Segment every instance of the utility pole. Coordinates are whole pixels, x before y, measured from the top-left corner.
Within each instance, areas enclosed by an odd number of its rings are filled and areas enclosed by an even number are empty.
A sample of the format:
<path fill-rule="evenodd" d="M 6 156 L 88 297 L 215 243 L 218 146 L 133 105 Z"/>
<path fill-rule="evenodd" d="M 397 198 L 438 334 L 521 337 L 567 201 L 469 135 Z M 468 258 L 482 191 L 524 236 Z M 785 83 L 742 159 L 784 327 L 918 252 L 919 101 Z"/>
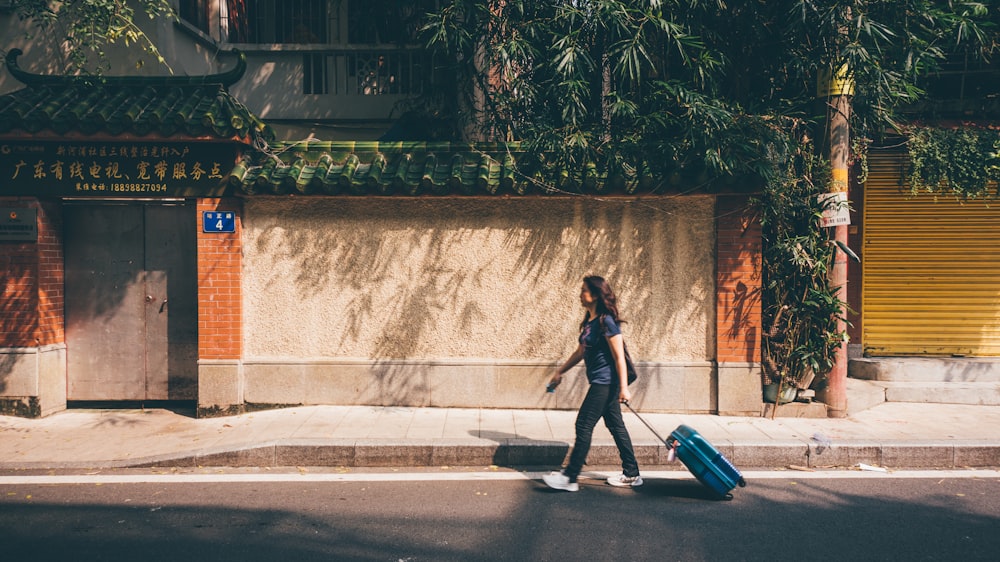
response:
<path fill-rule="evenodd" d="M 846 209 L 849 180 L 848 160 L 850 151 L 850 132 L 849 121 L 851 109 L 850 99 L 854 92 L 854 84 L 845 65 L 835 71 L 820 75 L 817 95 L 826 103 L 828 156 L 831 167 L 831 179 L 828 192 L 834 198 L 830 205 L 842 205 L 841 216 L 847 213 Z M 847 397 L 846 393 L 848 361 L 846 340 L 837 350 L 833 367 L 828 375 L 826 387 L 818 396 L 828 406 L 828 418 L 842 418 L 847 416 Z M 837 296 L 842 302 L 847 302 L 847 256 L 838 248 L 834 253 L 834 263 L 829 275 L 831 285 L 838 288 Z M 833 229 L 834 241 L 847 246 L 849 215 L 847 220 L 834 220 L 829 228 Z M 837 328 L 838 333 L 846 333 L 846 304 L 841 307 Z"/>

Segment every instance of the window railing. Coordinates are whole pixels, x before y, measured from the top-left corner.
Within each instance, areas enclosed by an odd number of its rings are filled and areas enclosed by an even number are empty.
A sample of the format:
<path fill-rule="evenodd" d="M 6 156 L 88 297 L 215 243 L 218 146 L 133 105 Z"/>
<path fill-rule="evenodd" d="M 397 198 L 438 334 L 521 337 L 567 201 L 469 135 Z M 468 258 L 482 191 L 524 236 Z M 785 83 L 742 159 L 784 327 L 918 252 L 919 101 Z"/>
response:
<path fill-rule="evenodd" d="M 321 44 L 339 41 L 339 24 L 337 10 L 331 10 L 327 0 L 219 0 L 219 13 L 220 37 L 223 42 L 245 44 Z"/>
<path fill-rule="evenodd" d="M 303 94 L 326 94 L 344 96 L 409 96 L 421 94 L 431 83 L 434 75 L 430 53 L 424 49 L 387 47 L 374 49 L 340 49 L 303 53 Z"/>

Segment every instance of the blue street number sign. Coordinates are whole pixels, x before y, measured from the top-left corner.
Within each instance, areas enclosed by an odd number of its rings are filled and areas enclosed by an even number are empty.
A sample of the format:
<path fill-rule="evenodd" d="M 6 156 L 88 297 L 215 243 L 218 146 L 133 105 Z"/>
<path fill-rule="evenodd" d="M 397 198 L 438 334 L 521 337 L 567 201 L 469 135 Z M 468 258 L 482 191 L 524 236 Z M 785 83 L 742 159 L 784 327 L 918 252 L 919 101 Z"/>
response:
<path fill-rule="evenodd" d="M 203 211 L 203 232 L 208 233 L 230 233 L 235 232 L 235 213 L 230 211 Z"/>

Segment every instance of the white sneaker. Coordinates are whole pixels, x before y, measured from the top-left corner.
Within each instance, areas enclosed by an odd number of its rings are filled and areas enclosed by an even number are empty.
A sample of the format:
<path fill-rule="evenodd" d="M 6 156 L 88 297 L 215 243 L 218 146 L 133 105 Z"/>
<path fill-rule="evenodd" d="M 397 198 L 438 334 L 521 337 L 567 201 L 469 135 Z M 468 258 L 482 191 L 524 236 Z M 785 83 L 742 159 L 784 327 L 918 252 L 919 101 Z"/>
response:
<path fill-rule="evenodd" d="M 570 482 L 568 477 L 561 472 L 555 471 L 549 474 L 543 475 L 542 478 L 545 484 L 551 488 L 564 491 L 575 492 L 579 491 L 578 483 L 574 482 Z"/>
<path fill-rule="evenodd" d="M 632 477 L 625 476 L 624 473 L 607 478 L 607 484 L 618 487 L 638 487 L 643 485 L 643 481 L 639 475 Z"/>

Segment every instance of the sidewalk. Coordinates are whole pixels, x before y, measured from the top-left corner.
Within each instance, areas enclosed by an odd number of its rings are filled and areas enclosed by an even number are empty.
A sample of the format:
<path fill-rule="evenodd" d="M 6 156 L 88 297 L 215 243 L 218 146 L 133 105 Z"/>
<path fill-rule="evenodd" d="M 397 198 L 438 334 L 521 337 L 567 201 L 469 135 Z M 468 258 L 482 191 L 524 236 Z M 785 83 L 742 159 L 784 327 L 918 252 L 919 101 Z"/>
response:
<path fill-rule="evenodd" d="M 575 411 L 455 409 L 347 406 L 313 406 L 264 411 L 223 418 L 198 419 L 166 410 L 71 410 L 38 420 L 0 416 L 0 469 L 82 469 L 165 466 L 390 466 L 409 467 L 468 466 L 558 467 L 564 461 L 574 438 Z M 842 419 L 726 417 L 712 415 L 642 414 L 665 437 L 680 423 L 695 428 L 741 469 L 800 467 L 852 467 L 862 463 L 895 469 L 932 468 L 1000 467 L 1000 406 L 886 403 Z M 634 415 L 624 414 L 642 467 L 683 470 L 683 465 L 666 461 L 666 449 Z M 609 432 L 599 423 L 589 459 L 589 466 L 616 466 L 619 461 Z"/>

